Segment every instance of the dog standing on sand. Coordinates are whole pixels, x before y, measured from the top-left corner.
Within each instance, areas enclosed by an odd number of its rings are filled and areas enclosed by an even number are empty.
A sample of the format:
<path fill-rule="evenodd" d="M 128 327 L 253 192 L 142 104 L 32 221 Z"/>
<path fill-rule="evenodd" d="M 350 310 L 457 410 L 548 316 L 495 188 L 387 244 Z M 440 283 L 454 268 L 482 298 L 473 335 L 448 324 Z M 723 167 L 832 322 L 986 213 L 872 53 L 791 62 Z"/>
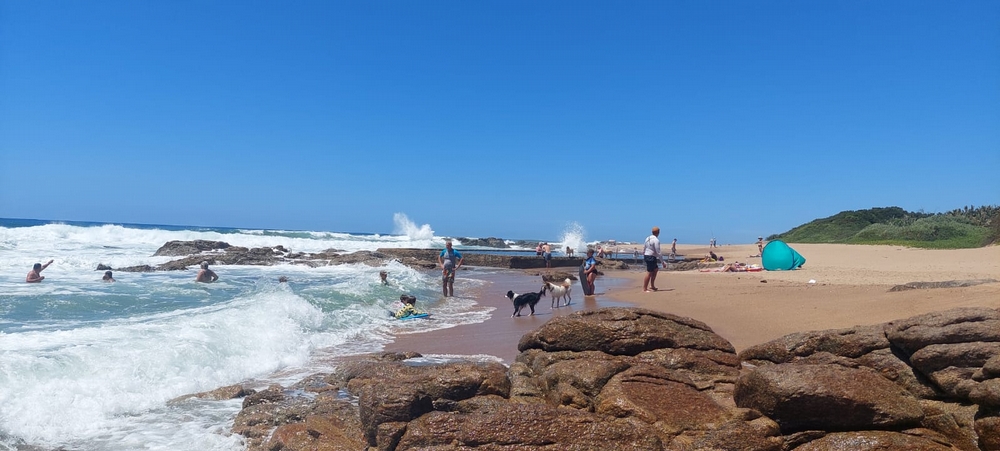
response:
<path fill-rule="evenodd" d="M 544 291 L 548 292 L 552 300 L 551 308 L 560 307 L 560 299 L 566 299 L 565 304 L 567 307 L 570 303 L 571 299 L 572 279 L 566 278 L 563 282 L 559 283 L 544 281 Z"/>
<path fill-rule="evenodd" d="M 544 284 L 539 292 L 531 292 L 523 294 L 519 294 L 509 291 L 505 296 L 513 302 L 514 312 L 511 317 L 520 316 L 520 312 L 525 306 L 529 307 L 531 312 L 529 316 L 533 316 L 535 313 L 535 306 L 544 294 L 546 290 L 546 286 Z"/>

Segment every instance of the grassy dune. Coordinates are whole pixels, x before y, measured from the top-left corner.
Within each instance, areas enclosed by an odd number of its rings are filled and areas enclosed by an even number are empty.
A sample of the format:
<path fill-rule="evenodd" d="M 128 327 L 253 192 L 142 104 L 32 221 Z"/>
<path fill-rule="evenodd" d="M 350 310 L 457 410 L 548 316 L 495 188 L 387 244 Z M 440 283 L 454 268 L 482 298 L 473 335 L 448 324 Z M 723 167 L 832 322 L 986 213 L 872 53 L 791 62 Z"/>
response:
<path fill-rule="evenodd" d="M 996 243 L 1000 237 L 1000 207 L 993 206 L 960 208 L 946 213 L 908 212 L 898 207 L 874 208 L 866 210 L 846 211 L 796 227 L 784 233 L 769 236 L 768 240 L 780 239 L 787 242 L 798 243 L 881 244 L 901 245 L 909 247 L 943 249 L 974 248 Z"/>

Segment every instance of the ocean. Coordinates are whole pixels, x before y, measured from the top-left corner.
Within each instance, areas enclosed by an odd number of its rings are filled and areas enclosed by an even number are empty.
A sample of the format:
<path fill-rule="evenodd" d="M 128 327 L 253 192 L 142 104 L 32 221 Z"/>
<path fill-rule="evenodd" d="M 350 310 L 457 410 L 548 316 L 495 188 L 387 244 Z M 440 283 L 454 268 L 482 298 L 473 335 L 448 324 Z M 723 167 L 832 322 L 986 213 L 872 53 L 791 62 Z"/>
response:
<path fill-rule="evenodd" d="M 211 285 L 193 282 L 197 270 L 134 273 L 114 271 L 115 283 L 103 283 L 99 263 L 115 268 L 146 264 L 155 266 L 179 257 L 153 257 L 154 252 L 169 240 L 213 240 L 250 248 L 281 245 L 293 252 L 318 252 L 332 248 L 349 252 L 387 248 L 443 248 L 444 241 L 428 225 L 418 226 L 397 213 L 394 234 L 264 230 L 0 219 L 0 451 L 30 448 L 77 450 L 244 450 L 242 438 L 228 432 L 243 400 L 215 401 L 178 397 L 238 383 L 262 389 L 272 383 L 287 385 L 317 371 L 328 371 L 336 357 L 380 351 L 395 335 L 483 322 L 493 311 L 468 295 L 487 282 L 471 277 L 459 277 L 453 298 L 441 298 L 439 273 L 390 262 L 381 267 L 353 264 L 312 268 L 302 265 L 254 266 L 212 266 L 221 278 Z M 421 308 L 433 313 L 433 320 L 396 321 L 389 316 L 403 293 L 415 295 Z M 585 248 L 581 227 L 572 224 L 553 248 Z M 46 279 L 38 284 L 24 283 L 26 274 L 36 262 L 44 263 L 51 259 L 55 262 L 41 273 Z M 380 270 L 388 270 L 390 286 L 379 283 Z M 465 247 L 457 240 L 455 248 L 468 252 L 489 250 Z M 289 283 L 278 283 L 279 276 L 288 277 Z"/>

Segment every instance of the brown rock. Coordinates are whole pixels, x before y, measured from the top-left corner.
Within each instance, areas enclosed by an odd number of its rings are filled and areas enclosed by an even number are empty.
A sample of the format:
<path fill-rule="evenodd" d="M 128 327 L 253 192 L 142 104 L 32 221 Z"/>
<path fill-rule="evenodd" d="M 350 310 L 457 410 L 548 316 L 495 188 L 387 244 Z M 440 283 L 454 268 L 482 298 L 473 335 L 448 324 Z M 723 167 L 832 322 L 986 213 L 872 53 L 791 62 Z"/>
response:
<path fill-rule="evenodd" d="M 827 434 L 823 437 L 795 448 L 795 451 L 884 451 L 888 450 L 925 451 L 955 451 L 955 448 L 924 438 L 897 432 L 883 431 L 857 431 L 853 432 L 843 432 Z"/>
<path fill-rule="evenodd" d="M 739 359 L 757 365 L 768 363 L 787 363 L 798 357 L 803 357 L 822 352 L 826 352 L 838 356 L 853 358 L 859 357 L 877 350 L 890 348 L 890 344 L 884 333 L 884 325 L 858 326 L 852 328 L 796 333 L 762 344 L 749 347 L 739 353 Z"/>
<path fill-rule="evenodd" d="M 813 365 L 775 364 L 761 367 L 740 376 L 735 388 L 734 396 L 736 405 L 757 410 L 778 422 L 785 433 L 809 430 L 841 431 L 855 429 L 892 428 L 918 425 L 924 415 L 915 397 L 868 368 L 853 369 L 837 365 Z"/>
<path fill-rule="evenodd" d="M 969 398 L 972 402 L 983 406 L 994 407 L 1000 407 L 1000 379 L 990 379 L 976 385 L 969 394 Z"/>
<path fill-rule="evenodd" d="M 973 381 L 973 375 L 991 358 L 1000 354 L 1000 342 L 983 343 L 979 342 L 965 342 L 963 343 L 935 344 L 925 346 L 913 353 L 910 359 L 911 365 L 931 380 L 943 391 L 952 396 L 965 397 L 969 393 L 963 393 L 960 389 L 962 382 Z"/>
<path fill-rule="evenodd" d="M 929 345 L 971 342 L 1000 342 L 1000 310 L 984 308 L 961 308 L 915 316 L 902 320 L 890 322 L 886 330 L 889 341 L 910 355 Z"/>
<path fill-rule="evenodd" d="M 431 412 L 411 422 L 399 442 L 397 450 L 433 449 L 458 451 L 463 450 L 525 450 L 548 451 L 579 450 L 620 450 L 653 451 L 662 450 L 663 446 L 656 433 L 651 427 L 640 422 L 611 418 L 571 409 L 561 409 L 545 404 L 498 403 L 489 410 L 469 412 Z"/>
<path fill-rule="evenodd" d="M 566 350 L 571 351 L 598 351 L 613 355 L 636 355 L 643 352 L 661 348 L 688 348 L 702 350 L 717 350 L 735 353 L 733 346 L 727 341 L 713 332 L 707 325 L 692 319 L 636 308 L 605 308 L 599 310 L 581 311 L 565 316 L 554 318 L 538 329 L 523 336 L 518 345 L 518 349 L 523 352 L 530 349 L 539 349 L 550 352 Z"/>
<path fill-rule="evenodd" d="M 975 422 L 975 431 L 978 435 L 979 439 L 979 445 L 982 451 L 1000 451 L 1000 417 L 993 415 L 978 418 Z"/>
<path fill-rule="evenodd" d="M 727 409 L 690 385 L 673 380 L 668 371 L 660 367 L 645 365 L 631 368 L 615 376 L 607 385 L 597 399 L 595 412 L 621 418 L 634 417 L 650 424 L 655 423 L 669 435 L 675 435 L 685 430 L 694 429 L 702 429 L 702 425 L 720 422 L 730 417 Z"/>
<path fill-rule="evenodd" d="M 220 241 L 199 240 L 189 241 L 175 241 L 168 241 L 154 253 L 154 256 L 184 256 L 201 253 L 207 251 L 222 250 L 230 248 L 230 244 Z"/>

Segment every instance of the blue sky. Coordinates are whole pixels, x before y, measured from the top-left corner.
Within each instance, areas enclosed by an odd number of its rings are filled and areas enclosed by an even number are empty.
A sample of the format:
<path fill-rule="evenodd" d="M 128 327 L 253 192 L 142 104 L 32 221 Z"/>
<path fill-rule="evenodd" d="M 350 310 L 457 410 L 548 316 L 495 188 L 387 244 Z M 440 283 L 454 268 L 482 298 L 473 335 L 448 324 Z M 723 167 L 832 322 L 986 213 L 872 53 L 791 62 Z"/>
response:
<path fill-rule="evenodd" d="M 529 2 L 516 1 L 352 2 L 134 2 L 0 1 L 0 217 L 386 233 L 394 232 L 393 213 L 402 212 L 417 224 L 429 224 L 438 235 L 555 239 L 573 222 L 583 225 L 587 240 L 642 240 L 653 224 L 685 243 L 746 243 L 840 211 L 890 206 L 933 212 L 1000 201 L 1000 2 L 849 1 Z"/>

